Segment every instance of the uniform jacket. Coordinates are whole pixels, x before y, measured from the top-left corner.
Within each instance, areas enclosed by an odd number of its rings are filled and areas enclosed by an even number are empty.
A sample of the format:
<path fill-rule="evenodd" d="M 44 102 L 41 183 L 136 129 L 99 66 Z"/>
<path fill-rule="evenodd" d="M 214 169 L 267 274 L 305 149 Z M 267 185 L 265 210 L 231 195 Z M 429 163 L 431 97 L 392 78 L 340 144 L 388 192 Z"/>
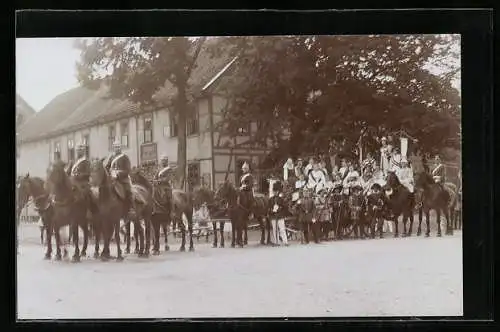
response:
<path fill-rule="evenodd" d="M 71 169 L 71 176 L 76 180 L 84 180 L 88 181 L 89 180 L 90 172 L 91 165 L 89 160 L 85 157 L 82 157 L 75 162 Z"/>
<path fill-rule="evenodd" d="M 436 165 L 432 171 L 432 176 L 435 177 L 440 177 L 440 180 L 444 182 L 445 176 L 445 169 L 443 164 L 441 163 L 437 165 Z"/>
<path fill-rule="evenodd" d="M 290 214 L 288 207 L 283 197 L 283 193 L 278 193 L 280 194 L 275 194 L 271 197 L 270 198 L 268 204 L 268 209 L 269 217 L 274 219 L 278 219 L 288 217 Z"/>
<path fill-rule="evenodd" d="M 243 174 L 240 179 L 240 184 L 242 189 L 248 191 L 252 191 L 253 187 L 253 181 L 254 183 L 253 176 L 249 173 L 245 173 L 247 174 Z"/>
<path fill-rule="evenodd" d="M 122 153 L 118 155 L 112 160 L 110 169 L 113 171 L 117 172 L 117 176 L 118 175 L 128 176 L 131 170 L 131 163 L 129 157 Z"/>
<path fill-rule="evenodd" d="M 172 167 L 168 166 L 164 167 L 161 167 L 158 172 L 155 176 L 155 180 L 158 180 L 160 184 L 168 184 L 170 180 L 170 177 L 172 173 L 174 170 Z"/>

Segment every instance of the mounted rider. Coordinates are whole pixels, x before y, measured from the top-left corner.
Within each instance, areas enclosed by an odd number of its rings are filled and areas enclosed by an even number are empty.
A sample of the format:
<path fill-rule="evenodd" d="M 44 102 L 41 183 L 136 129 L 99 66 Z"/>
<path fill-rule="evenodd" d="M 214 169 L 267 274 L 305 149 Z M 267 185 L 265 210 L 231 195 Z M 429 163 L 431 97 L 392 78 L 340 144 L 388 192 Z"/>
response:
<path fill-rule="evenodd" d="M 435 166 L 432 171 L 431 174 L 435 182 L 441 185 L 442 186 L 445 181 L 445 169 L 444 164 L 443 164 L 439 155 L 436 155 L 434 161 L 435 159 Z"/>
<path fill-rule="evenodd" d="M 410 167 L 408 162 L 406 158 L 403 157 L 401 161 L 402 168 L 397 169 L 395 173 L 399 180 L 402 185 L 405 186 L 412 194 L 414 191 L 414 176 L 412 168 Z"/>
<path fill-rule="evenodd" d="M 115 186 L 118 194 L 127 204 L 127 212 L 133 205 L 132 192 L 131 187 L 131 183 L 129 175 L 131 170 L 131 164 L 130 160 L 127 155 L 122 152 L 120 140 L 113 143 L 113 152 L 108 157 L 105 163 L 105 167 L 118 186 Z"/>
<path fill-rule="evenodd" d="M 82 198 L 86 200 L 90 210 L 93 214 L 97 213 L 97 206 L 94 201 L 91 195 L 90 187 L 89 182 L 90 180 L 91 164 L 86 154 L 87 146 L 83 143 L 77 145 L 76 150 L 76 160 L 71 167 L 70 172 L 70 176 L 74 187 Z"/>
<path fill-rule="evenodd" d="M 244 162 L 241 169 L 242 169 L 243 174 L 240 179 L 240 190 L 245 196 L 246 194 L 247 202 L 253 202 L 254 197 L 253 193 L 253 189 L 254 181 L 252 174 L 250 172 L 250 167 L 248 163 Z"/>

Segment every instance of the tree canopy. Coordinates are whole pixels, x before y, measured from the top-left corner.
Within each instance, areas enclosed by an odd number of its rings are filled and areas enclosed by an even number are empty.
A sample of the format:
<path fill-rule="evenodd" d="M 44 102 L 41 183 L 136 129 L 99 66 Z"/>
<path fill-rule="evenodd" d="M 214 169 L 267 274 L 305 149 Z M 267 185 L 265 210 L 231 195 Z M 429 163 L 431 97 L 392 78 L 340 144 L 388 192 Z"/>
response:
<path fill-rule="evenodd" d="M 209 44 L 203 38 L 173 37 L 169 38 L 100 38 L 80 41 L 77 46 L 81 51 L 81 58 L 77 66 L 79 82 L 90 87 L 96 87 L 105 81 L 112 97 L 125 98 L 151 109 L 167 106 L 178 118 L 179 138 L 178 158 L 180 177 L 185 179 L 186 157 L 186 118 L 195 94 L 190 78 L 203 44 L 214 59 L 236 57 L 236 61 L 224 78 L 217 83 L 217 89 L 228 96 L 229 100 L 220 129 L 231 130 L 251 121 L 258 121 L 260 129 L 253 138 L 256 142 L 272 138 L 276 143 L 276 158 L 303 153 L 322 153 L 332 149 L 350 151 L 362 135 L 364 145 L 375 146 L 376 138 L 402 129 L 418 139 L 422 148 L 430 152 L 447 147 L 460 148 L 460 93 L 453 85 L 460 75 L 459 56 L 459 35 L 398 35 L 366 36 L 287 36 L 265 37 L 211 37 Z M 161 89 L 174 89 L 173 96 L 162 98 Z"/>

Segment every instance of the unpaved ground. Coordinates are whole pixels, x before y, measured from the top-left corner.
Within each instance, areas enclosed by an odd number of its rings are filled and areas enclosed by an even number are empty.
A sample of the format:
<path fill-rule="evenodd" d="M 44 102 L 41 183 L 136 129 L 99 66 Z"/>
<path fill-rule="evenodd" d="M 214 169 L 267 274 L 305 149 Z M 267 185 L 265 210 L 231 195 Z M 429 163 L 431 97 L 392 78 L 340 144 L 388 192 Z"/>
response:
<path fill-rule="evenodd" d="M 213 249 L 203 240 L 196 244 L 196 252 L 162 252 L 161 256 L 141 259 L 129 254 L 121 264 L 115 261 L 104 263 L 87 257 L 79 264 L 43 260 L 44 249 L 39 243 L 39 234 L 34 225 L 24 225 L 18 262 L 18 319 L 57 318 L 144 318 L 167 317 L 234 317 L 378 316 L 463 315 L 462 289 L 462 249 L 461 232 L 441 238 L 432 237 L 390 238 L 374 240 L 352 240 L 303 246 L 294 242 L 290 247 L 277 248 L 252 246 L 242 249 Z M 175 243 L 171 248 L 177 250 L 179 244 Z"/>

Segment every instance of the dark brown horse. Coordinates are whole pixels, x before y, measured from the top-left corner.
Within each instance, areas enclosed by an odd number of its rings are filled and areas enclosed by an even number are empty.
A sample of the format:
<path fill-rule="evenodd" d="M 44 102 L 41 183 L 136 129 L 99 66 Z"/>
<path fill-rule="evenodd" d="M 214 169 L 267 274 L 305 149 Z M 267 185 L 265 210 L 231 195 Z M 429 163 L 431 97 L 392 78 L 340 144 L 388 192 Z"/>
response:
<path fill-rule="evenodd" d="M 426 237 L 430 235 L 430 210 L 436 210 L 437 220 L 436 220 L 438 228 L 437 235 L 438 237 L 442 235 L 441 226 L 441 213 L 443 214 L 446 220 L 446 235 L 453 235 L 453 228 L 452 221 L 450 217 L 450 213 L 457 202 L 456 188 L 454 184 L 448 183 L 441 185 L 435 182 L 431 175 L 427 173 L 419 173 L 416 177 L 415 181 L 416 197 L 417 207 L 422 209 L 425 214 L 427 227 Z M 421 225 L 422 219 L 419 218 L 418 234 L 421 232 Z"/>
<path fill-rule="evenodd" d="M 153 185 L 149 184 L 152 192 L 151 209 L 151 223 L 153 227 L 154 234 L 153 249 L 153 255 L 159 255 L 159 239 L 161 227 L 163 228 L 165 237 L 165 251 L 169 251 L 168 240 L 168 234 L 167 229 L 169 229 L 171 224 L 175 222 L 179 225 L 182 237 L 180 251 L 185 251 L 186 239 L 186 227 L 189 233 L 190 241 L 189 251 L 194 251 L 193 237 L 193 220 L 192 222 L 193 210 L 192 199 L 190 195 L 183 190 L 170 188 L 171 187 L 154 183 Z M 133 181 L 148 182 L 137 170 L 132 176 Z M 184 222 L 185 218 L 187 221 L 187 226 Z"/>
<path fill-rule="evenodd" d="M 404 231 L 403 232 L 403 236 L 411 236 L 414 219 L 413 213 L 415 205 L 415 199 L 414 194 L 409 191 L 406 187 L 402 185 L 394 172 L 388 172 L 386 188 L 392 190 L 387 199 L 388 208 L 389 208 L 391 216 L 390 216 L 395 225 L 395 230 L 394 237 L 399 237 L 399 216 L 402 215 Z M 407 230 L 407 222 L 409 218 L 410 224 L 408 231 Z"/>
<path fill-rule="evenodd" d="M 50 204 L 49 195 L 45 188 L 45 183 L 40 177 L 30 177 L 29 173 L 20 179 L 16 188 L 16 209 L 17 227 L 19 227 L 20 214 L 29 201 L 30 198 L 32 198 L 35 209 L 42 219 L 43 228 L 41 226 L 41 243 L 43 244 L 44 241 L 43 236 L 43 232 L 47 232 L 49 230 L 47 227 L 48 223 L 46 219 L 50 217 L 49 207 L 50 209 Z"/>
<path fill-rule="evenodd" d="M 69 225 L 72 235 L 74 248 L 73 262 L 80 262 L 80 256 L 86 256 L 86 252 L 89 234 L 87 214 L 88 202 L 79 192 L 75 190 L 65 170 L 65 165 L 62 161 L 57 161 L 49 167 L 47 183 L 48 191 L 52 196 L 51 209 L 50 217 L 45 220 L 48 222 L 47 241 L 47 252 L 45 258 L 50 260 L 52 251 L 51 242 L 52 230 L 55 234 L 56 244 L 56 259 L 60 261 L 61 257 L 60 243 L 61 244 L 59 231 L 61 227 Z M 84 235 L 84 242 L 81 254 L 79 247 L 79 228 L 82 228 Z"/>
<path fill-rule="evenodd" d="M 247 195 L 241 193 L 241 191 L 235 188 L 231 182 L 225 181 L 218 189 L 216 192 L 215 197 L 217 201 L 221 202 L 222 205 L 227 207 L 229 217 L 231 221 L 232 235 L 231 247 L 235 247 L 237 244 L 240 248 L 244 246 L 243 234 L 248 218 L 247 216 L 251 213 L 251 206 L 252 202 L 249 200 Z"/>
<path fill-rule="evenodd" d="M 212 222 L 212 230 L 214 237 L 212 247 L 216 249 L 218 245 L 218 241 L 217 222 L 220 229 L 218 229 L 220 236 L 220 247 L 224 248 L 225 244 L 224 233 L 225 220 L 228 216 L 226 214 L 225 207 L 220 205 L 215 199 L 215 192 L 206 187 L 198 187 L 193 190 L 192 195 L 193 203 L 193 207 L 196 211 L 201 208 L 205 203 L 209 211 Z M 209 232 L 207 232 L 206 237 L 208 242 Z"/>
<path fill-rule="evenodd" d="M 126 238 L 127 242 L 126 253 L 130 253 L 130 221 L 134 222 L 134 234 L 136 242 L 136 252 L 141 257 L 145 257 L 149 256 L 151 241 L 151 232 L 153 209 L 153 187 L 151 184 L 139 170 L 131 171 L 130 177 L 132 185 L 133 203 L 132 210 L 127 213 L 125 219 L 127 230 Z M 144 221 L 144 230 L 140 222 L 141 219 Z M 139 239 L 139 247 L 137 251 L 137 243 Z"/>

